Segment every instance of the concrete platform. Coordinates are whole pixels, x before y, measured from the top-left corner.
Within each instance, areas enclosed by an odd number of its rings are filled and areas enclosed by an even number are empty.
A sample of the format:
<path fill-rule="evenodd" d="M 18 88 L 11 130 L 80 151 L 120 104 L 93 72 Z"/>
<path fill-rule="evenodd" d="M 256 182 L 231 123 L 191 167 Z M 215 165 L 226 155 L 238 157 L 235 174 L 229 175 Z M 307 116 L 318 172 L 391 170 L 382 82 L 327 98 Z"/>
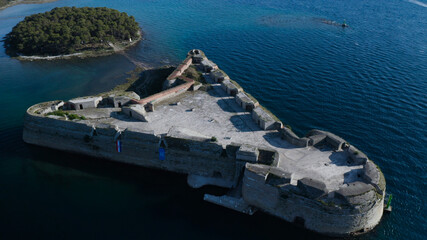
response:
<path fill-rule="evenodd" d="M 212 84 L 213 89 L 207 92 L 203 91 L 189 91 L 182 95 L 163 102 L 156 106 L 154 112 L 147 112 L 150 122 L 141 122 L 120 113 L 120 108 L 107 108 L 87 111 L 83 110 L 75 112 L 91 118 L 90 122 L 99 123 L 103 122 L 115 125 L 121 129 L 130 128 L 144 130 L 153 130 L 156 135 L 167 134 L 172 127 L 179 127 L 199 134 L 207 138 L 215 137 L 223 146 L 232 143 L 245 144 L 274 149 L 278 151 L 280 155 L 278 166 L 293 174 L 293 182 L 299 179 L 309 177 L 324 182 L 329 191 L 338 190 L 343 184 L 361 180 L 359 172 L 363 170 L 363 165 L 354 165 L 347 163 L 347 154 L 342 151 L 335 151 L 329 148 L 320 149 L 316 147 L 301 148 L 293 145 L 283 140 L 277 130 L 264 131 L 253 121 L 250 113 L 241 109 L 234 99 L 223 90 L 219 84 Z"/>

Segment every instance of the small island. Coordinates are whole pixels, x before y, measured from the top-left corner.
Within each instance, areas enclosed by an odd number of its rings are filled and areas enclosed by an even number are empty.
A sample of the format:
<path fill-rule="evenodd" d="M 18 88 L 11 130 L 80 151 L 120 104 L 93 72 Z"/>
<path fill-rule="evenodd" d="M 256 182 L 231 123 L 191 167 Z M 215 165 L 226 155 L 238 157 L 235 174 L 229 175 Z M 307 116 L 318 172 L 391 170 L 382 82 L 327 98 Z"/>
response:
<path fill-rule="evenodd" d="M 60 8 L 55 8 L 50 11 L 29 16 L 15 26 L 9 34 L 7 34 L 4 40 L 4 45 L 8 54 L 23 59 L 42 59 L 61 58 L 73 56 L 85 57 L 107 55 L 124 49 L 134 44 L 143 38 L 140 28 L 134 17 L 127 14 L 116 10 L 103 7 L 85 7 L 81 8 L 71 7 L 62 7 Z"/>

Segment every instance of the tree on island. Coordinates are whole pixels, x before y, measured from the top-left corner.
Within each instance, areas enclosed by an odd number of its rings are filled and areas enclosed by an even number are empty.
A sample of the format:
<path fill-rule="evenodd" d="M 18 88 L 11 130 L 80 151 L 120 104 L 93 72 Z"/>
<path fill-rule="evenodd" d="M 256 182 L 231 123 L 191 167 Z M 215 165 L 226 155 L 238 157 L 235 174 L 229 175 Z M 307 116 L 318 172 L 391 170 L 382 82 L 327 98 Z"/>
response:
<path fill-rule="evenodd" d="M 50 11 L 29 16 L 15 26 L 9 34 L 7 34 L 4 40 L 6 49 L 10 52 L 26 55 L 52 55 L 69 54 L 89 50 L 98 50 L 110 48 L 107 42 L 116 43 L 128 42 L 131 40 L 138 40 L 140 37 L 140 29 L 138 24 L 133 16 L 129 16 L 125 13 L 116 10 L 103 7 L 98 7 L 94 8 L 88 7 L 79 8 L 73 7 L 63 7 L 59 8 L 55 8 Z"/>
<path fill-rule="evenodd" d="M 0 0 L 0 7 L 4 6 L 10 3 L 12 0 Z"/>

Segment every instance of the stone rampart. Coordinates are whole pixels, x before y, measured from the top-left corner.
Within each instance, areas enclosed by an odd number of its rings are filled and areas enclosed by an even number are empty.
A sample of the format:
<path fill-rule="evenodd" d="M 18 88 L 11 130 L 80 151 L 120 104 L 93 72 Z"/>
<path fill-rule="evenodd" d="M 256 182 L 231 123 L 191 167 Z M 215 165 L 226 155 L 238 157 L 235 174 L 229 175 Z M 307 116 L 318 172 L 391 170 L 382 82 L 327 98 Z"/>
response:
<path fill-rule="evenodd" d="M 133 105 L 123 107 L 122 110 L 123 113 L 131 117 L 144 122 L 148 122 L 148 119 L 147 114 L 144 107 L 142 105 L 138 104 L 131 104 Z"/>
<path fill-rule="evenodd" d="M 302 225 L 306 228 L 323 234 L 339 236 L 368 231 L 377 225 L 381 218 L 383 210 L 383 201 L 381 200 L 370 202 L 369 208 L 365 211 L 361 213 L 352 213 L 344 206 L 329 204 L 321 200 L 315 201 L 295 194 L 295 193 L 287 191 L 281 192 L 281 195 L 278 201 L 277 207 L 272 209 L 266 209 L 265 211 L 271 214 L 291 222 Z"/>
<path fill-rule="evenodd" d="M 156 135 L 152 132 L 146 132 L 129 128 L 125 129 L 119 129 L 115 126 L 107 124 L 88 125 L 83 121 L 70 121 L 41 116 L 32 112 L 34 109 L 30 108 L 27 112 L 25 119 L 23 138 L 25 142 L 45 147 L 97 157 L 127 163 L 148 167 L 158 168 L 181 173 L 198 175 L 203 176 L 219 176 L 225 179 L 230 180 L 234 179 L 235 169 L 235 159 L 222 155 L 223 149 L 221 145 L 213 142 L 207 142 L 197 141 L 193 139 L 175 139 L 166 137 L 163 139 L 166 143 L 164 160 L 159 159 L 159 149 L 162 138 Z M 121 143 L 121 152 L 117 152 L 116 145 L 118 139 Z"/>
<path fill-rule="evenodd" d="M 315 129 L 316 130 L 311 130 L 307 135 L 307 136 L 310 140 L 309 144 L 312 145 L 320 144 L 324 142 L 325 143 L 331 146 L 336 150 L 338 151 L 342 149 L 345 145 L 345 140 L 332 133 Z"/>
<path fill-rule="evenodd" d="M 297 181 L 297 186 L 291 184 L 292 174 L 286 172 L 280 169 L 264 165 L 256 165 L 247 163 L 244 174 L 242 192 L 244 201 L 266 212 L 288 221 L 303 225 L 306 228 L 318 232 L 330 235 L 345 235 L 353 233 L 366 231 L 376 226 L 381 219 L 383 208 L 383 199 L 375 197 L 375 191 L 373 191 L 373 187 L 365 183 L 356 182 L 340 189 L 331 196 L 326 193 L 324 183 L 310 179 L 301 179 Z"/>
<path fill-rule="evenodd" d="M 174 97 L 186 91 L 191 88 L 191 87 L 194 83 L 194 79 L 185 83 L 175 87 L 168 89 L 156 94 L 154 94 L 146 98 L 136 101 L 134 99 L 134 103 L 140 104 L 144 105 L 150 102 L 157 102 L 168 99 L 169 98 Z"/>
<path fill-rule="evenodd" d="M 172 73 L 168 76 L 166 80 L 169 80 L 167 81 L 173 80 L 181 76 L 188 68 L 192 63 L 192 59 L 191 56 L 188 56 Z"/>
<path fill-rule="evenodd" d="M 325 183 L 318 180 L 313 179 L 309 178 L 302 178 L 297 181 L 297 187 L 300 191 L 300 193 L 308 198 L 313 199 L 315 199 L 324 196 L 327 192 L 326 186 Z"/>
<path fill-rule="evenodd" d="M 171 98 L 183 93 L 188 90 L 194 85 L 195 81 L 192 79 L 182 76 L 182 75 L 188 68 L 192 63 L 192 57 L 187 55 L 187 58 L 168 76 L 166 80 L 168 82 L 173 82 L 177 79 L 182 79 L 185 83 L 165 90 L 147 97 L 143 99 L 139 100 L 132 100 L 133 103 L 145 105 L 146 104 L 152 102 L 152 103 L 157 102 Z M 164 85 L 164 86 L 168 86 L 173 83 Z"/>
<path fill-rule="evenodd" d="M 296 135 L 292 130 L 285 126 L 281 129 L 279 130 L 281 133 L 283 138 L 290 143 L 299 147 L 307 147 L 309 143 L 309 139 L 304 137 L 305 138 L 301 138 Z"/>
<path fill-rule="evenodd" d="M 345 150 L 347 151 L 350 158 L 354 164 L 364 164 L 367 162 L 368 158 L 366 155 L 355 147 L 351 145 Z"/>
<path fill-rule="evenodd" d="M 247 163 L 245 172 L 244 172 L 242 192 L 243 199 L 251 205 L 264 208 L 264 207 L 273 209 L 277 206 L 279 197 L 279 189 L 271 185 L 265 184 L 265 180 L 270 169 L 270 166 L 264 165 L 255 165 Z"/>

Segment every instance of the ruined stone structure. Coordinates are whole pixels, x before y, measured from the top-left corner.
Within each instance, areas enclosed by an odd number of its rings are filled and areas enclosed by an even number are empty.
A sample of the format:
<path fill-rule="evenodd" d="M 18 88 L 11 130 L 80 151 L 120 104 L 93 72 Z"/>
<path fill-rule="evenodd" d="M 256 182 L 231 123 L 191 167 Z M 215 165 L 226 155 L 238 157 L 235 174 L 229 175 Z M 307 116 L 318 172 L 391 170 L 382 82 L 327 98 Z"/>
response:
<path fill-rule="evenodd" d="M 86 97 L 84 98 L 76 98 L 69 101 L 68 103 L 71 109 L 76 110 L 78 110 L 90 108 L 96 108 L 102 99 L 101 97 Z"/>
<path fill-rule="evenodd" d="M 182 84 L 175 85 L 167 83 L 164 91 L 142 99 L 131 93 L 119 96 L 90 97 L 71 100 L 67 102 L 57 101 L 37 104 L 29 108 L 26 113 L 23 137 L 25 142 L 37 145 L 140 166 L 156 168 L 187 174 L 189 186 L 196 187 L 211 185 L 230 188 L 230 193 L 223 196 L 205 195 L 204 200 L 251 215 L 258 210 L 263 211 L 316 232 L 331 235 L 346 235 L 367 232 L 378 224 L 382 216 L 385 192 L 385 179 L 378 167 L 364 154 L 341 138 L 328 132 L 313 129 L 304 137 L 300 138 L 268 111 L 226 75 L 212 73 L 219 70 L 200 50 L 191 50 L 184 61 L 165 81 L 181 80 Z M 200 90 L 194 88 L 195 81 L 182 75 L 191 64 L 202 71 L 207 84 Z M 86 118 L 69 120 L 67 115 L 52 115 L 58 108 Z"/>

